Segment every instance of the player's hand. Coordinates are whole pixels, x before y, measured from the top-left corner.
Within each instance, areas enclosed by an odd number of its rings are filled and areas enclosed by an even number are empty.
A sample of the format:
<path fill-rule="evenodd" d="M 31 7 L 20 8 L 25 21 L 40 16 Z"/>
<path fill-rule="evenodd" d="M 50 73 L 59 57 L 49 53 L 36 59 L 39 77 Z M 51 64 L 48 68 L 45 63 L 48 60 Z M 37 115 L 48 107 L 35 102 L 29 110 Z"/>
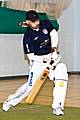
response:
<path fill-rule="evenodd" d="M 54 70 L 56 66 L 60 61 L 61 57 L 57 52 L 53 52 L 52 54 L 51 52 L 51 60 L 50 64 L 53 70 Z"/>

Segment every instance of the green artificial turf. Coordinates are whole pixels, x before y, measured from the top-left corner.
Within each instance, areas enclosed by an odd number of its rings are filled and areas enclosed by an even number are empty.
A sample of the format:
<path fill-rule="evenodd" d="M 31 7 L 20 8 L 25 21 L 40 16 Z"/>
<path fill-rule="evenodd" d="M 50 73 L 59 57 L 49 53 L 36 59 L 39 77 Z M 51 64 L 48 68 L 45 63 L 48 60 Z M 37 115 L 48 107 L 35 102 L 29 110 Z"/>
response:
<path fill-rule="evenodd" d="M 34 105 L 20 104 L 17 106 L 13 108 L 12 108 L 7 112 L 3 112 L 2 109 L 2 104 L 0 104 L 0 120 L 80 120 L 80 108 L 70 107 L 65 107 L 65 115 L 63 116 L 58 116 L 52 115 L 52 111 L 51 106 L 43 105 Z"/>

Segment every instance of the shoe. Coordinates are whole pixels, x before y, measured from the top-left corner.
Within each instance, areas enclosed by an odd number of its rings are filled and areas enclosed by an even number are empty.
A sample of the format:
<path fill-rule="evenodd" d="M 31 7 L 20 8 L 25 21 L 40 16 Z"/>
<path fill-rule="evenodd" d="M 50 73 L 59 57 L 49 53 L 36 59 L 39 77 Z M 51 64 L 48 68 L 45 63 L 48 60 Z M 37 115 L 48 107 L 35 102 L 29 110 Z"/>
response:
<path fill-rule="evenodd" d="M 64 113 L 61 107 L 56 107 L 58 108 L 53 109 L 53 114 L 59 116 L 65 115 L 64 114 Z"/>
<path fill-rule="evenodd" d="M 10 105 L 8 100 L 6 100 L 3 104 L 3 109 L 2 107 L 3 111 L 7 112 L 11 107 L 11 105 Z"/>

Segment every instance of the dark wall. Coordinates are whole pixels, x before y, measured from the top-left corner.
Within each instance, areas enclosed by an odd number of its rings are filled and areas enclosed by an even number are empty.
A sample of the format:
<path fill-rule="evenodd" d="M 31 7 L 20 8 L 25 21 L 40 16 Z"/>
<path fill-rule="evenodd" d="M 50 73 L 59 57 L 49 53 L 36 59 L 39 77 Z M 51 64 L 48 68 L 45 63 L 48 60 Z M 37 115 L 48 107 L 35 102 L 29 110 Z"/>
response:
<path fill-rule="evenodd" d="M 25 15 L 26 11 L 16 10 L 11 9 L 3 7 L 0 7 L 0 34 L 21 34 L 25 32 L 26 28 L 23 28 L 18 25 L 19 22 L 21 21 L 25 21 Z M 48 19 L 48 17 L 46 13 L 38 13 L 40 17 L 41 21 L 43 19 Z M 57 29 L 59 28 L 59 24 L 58 24 L 57 20 L 50 20 L 54 27 Z"/>

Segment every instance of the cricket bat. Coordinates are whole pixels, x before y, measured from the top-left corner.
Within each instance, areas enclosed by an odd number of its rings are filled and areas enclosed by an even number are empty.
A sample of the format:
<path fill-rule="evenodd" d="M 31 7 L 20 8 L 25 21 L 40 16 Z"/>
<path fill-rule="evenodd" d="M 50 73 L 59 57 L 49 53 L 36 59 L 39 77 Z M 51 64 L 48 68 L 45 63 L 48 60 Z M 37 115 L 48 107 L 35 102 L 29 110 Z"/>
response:
<path fill-rule="evenodd" d="M 47 69 L 45 70 L 44 70 L 42 74 L 36 82 L 33 88 L 30 93 L 26 99 L 26 101 L 28 104 L 32 104 L 34 100 L 40 89 L 44 83 L 49 73 L 49 70 Z"/>

